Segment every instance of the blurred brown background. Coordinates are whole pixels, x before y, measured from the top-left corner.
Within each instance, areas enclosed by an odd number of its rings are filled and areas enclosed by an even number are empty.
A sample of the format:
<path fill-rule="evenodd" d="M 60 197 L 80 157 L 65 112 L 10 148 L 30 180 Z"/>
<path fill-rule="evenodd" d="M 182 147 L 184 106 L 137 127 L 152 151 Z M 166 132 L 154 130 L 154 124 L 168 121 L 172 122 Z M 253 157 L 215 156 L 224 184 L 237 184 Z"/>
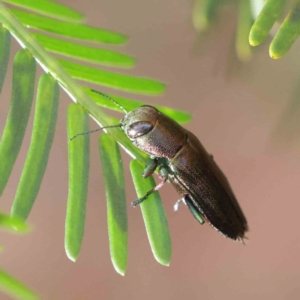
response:
<path fill-rule="evenodd" d="M 136 198 L 128 169 L 129 157 L 124 155 L 127 187 L 129 222 L 129 258 L 126 276 L 122 277 L 115 272 L 110 261 L 107 232 L 105 196 L 97 146 L 97 135 L 91 135 L 91 165 L 89 194 L 84 242 L 80 256 L 76 263 L 69 261 L 64 253 L 64 223 L 68 184 L 67 171 L 66 108 L 70 102 L 67 95 L 61 92 L 60 110 L 55 139 L 43 184 L 29 221 L 36 228 L 31 234 L 20 237 L 1 232 L 1 241 L 5 246 L 5 251 L 0 256 L 0 266 L 40 293 L 45 300 L 147 299 L 290 299 L 300 299 L 300 237 L 299 233 L 300 191 L 300 123 L 300 94 L 298 90 L 300 74 L 299 41 L 283 59 L 275 61 L 268 57 L 268 42 L 256 50 L 252 60 L 246 64 L 239 63 L 230 51 L 235 29 L 234 13 L 221 19 L 220 25 L 205 37 L 200 38 L 191 25 L 192 1 L 181 0 L 169 1 L 107 0 L 71 1 L 59 1 L 80 10 L 87 16 L 89 24 L 121 32 L 130 36 L 130 41 L 124 46 L 111 48 L 133 55 L 138 59 L 137 67 L 127 73 L 159 79 L 170 86 L 162 97 L 143 97 L 139 98 L 190 112 L 194 119 L 186 127 L 197 135 L 227 176 L 248 220 L 250 228 L 247 246 L 225 239 L 208 225 L 200 226 L 185 207 L 181 207 L 177 213 L 172 210 L 178 196 L 169 184 L 161 192 L 168 217 L 173 244 L 173 255 L 170 267 L 163 267 L 155 261 L 151 252 L 139 209 L 130 209 L 130 202 Z M 28 129 L 22 151 L 1 201 L 1 210 L 9 212 L 29 145 L 31 133 Z M 3 129 L 9 107 L 10 89 L 9 74 L 4 92 L 1 96 L 0 117 L 0 130 Z M 10 299 L 2 294 L 0 299 Z M 15 51 L 19 48 L 13 43 Z"/>

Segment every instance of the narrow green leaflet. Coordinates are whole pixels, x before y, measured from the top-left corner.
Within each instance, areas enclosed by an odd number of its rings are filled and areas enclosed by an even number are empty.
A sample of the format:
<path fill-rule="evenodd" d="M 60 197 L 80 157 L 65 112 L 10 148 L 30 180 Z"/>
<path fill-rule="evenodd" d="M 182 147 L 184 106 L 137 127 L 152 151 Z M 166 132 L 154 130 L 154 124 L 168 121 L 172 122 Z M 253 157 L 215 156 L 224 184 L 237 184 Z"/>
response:
<path fill-rule="evenodd" d="M 9 31 L 5 28 L 4 28 L 2 24 L 0 24 L 0 93 L 1 93 L 5 77 L 7 69 L 9 59 L 10 49 L 10 45 L 11 39 Z"/>
<path fill-rule="evenodd" d="M 33 99 L 36 68 L 36 62 L 30 53 L 26 50 L 20 50 L 15 56 L 13 69 L 12 94 L 10 104 L 10 109 L 0 143 L 0 195 L 2 194 L 10 175 L 22 144 L 29 117 Z"/>
<path fill-rule="evenodd" d="M 127 55 L 123 54 L 113 51 L 85 45 L 81 45 L 77 43 L 72 42 L 48 36 L 38 33 L 33 33 L 36 39 L 41 43 L 43 47 L 49 51 L 60 54 L 68 56 L 85 61 L 107 65 L 122 67 L 131 67 L 135 64 L 135 59 Z"/>
<path fill-rule="evenodd" d="M 51 55 L 33 39 L 31 34 L 13 15 L 0 1 L 0 19 L 2 19 L 6 26 L 12 33 L 34 56 L 40 63 L 48 68 L 51 73 L 55 75 L 59 82 L 61 82 L 72 96 L 89 111 L 89 113 L 100 123 L 98 124 L 108 125 L 108 116 L 100 110 L 96 103 L 83 91 L 81 86 L 69 75 Z M 134 157 L 142 161 L 145 161 L 145 154 L 140 151 L 136 151 L 124 133 L 120 129 L 114 136 L 127 152 Z"/>
<path fill-rule="evenodd" d="M 269 51 L 271 58 L 276 59 L 281 57 L 286 54 L 300 34 L 300 0 L 296 0 L 294 6 L 291 10 L 279 29 L 271 43 Z"/>
<path fill-rule="evenodd" d="M 38 15 L 11 8 L 10 10 L 19 20 L 22 23 L 33 28 L 42 30 L 62 35 L 66 37 L 74 38 L 86 41 L 90 41 L 102 43 L 121 44 L 127 42 L 127 37 L 124 35 L 103 29 L 97 28 L 90 26 L 81 24 L 71 23 L 53 19 Z"/>
<path fill-rule="evenodd" d="M 192 119 L 191 115 L 183 111 L 177 110 L 167 107 L 146 103 L 154 106 L 159 110 L 173 119 L 182 124 L 187 123 Z M 112 110 L 118 111 L 123 113 L 122 109 L 111 101 L 110 101 L 105 97 L 92 91 L 89 87 L 84 87 L 84 89 L 95 102 L 100 106 L 108 108 Z M 128 112 L 146 104 L 143 102 L 134 100 L 117 96 L 110 94 L 106 94 L 111 97 L 126 109 Z"/>
<path fill-rule="evenodd" d="M 57 59 L 59 63 L 63 66 L 68 73 L 75 78 L 78 79 L 122 90 L 137 93 L 154 95 L 152 94 L 161 94 L 165 89 L 165 84 L 159 82 L 151 79 L 144 78 L 110 72 L 87 66 L 76 63 L 66 60 L 61 59 Z"/>
<path fill-rule="evenodd" d="M 251 48 L 249 44 L 249 40 L 248 38 L 252 23 L 252 17 L 250 4 L 250 0 L 239 0 L 239 5 L 238 26 L 236 41 L 236 49 L 237 55 L 241 61 L 247 61 L 251 58 L 252 54 Z"/>
<path fill-rule="evenodd" d="M 251 8 L 252 15 L 253 19 L 256 19 L 259 15 L 263 8 L 267 0 L 250 0 Z"/>
<path fill-rule="evenodd" d="M 193 13 L 193 23 L 196 30 L 201 31 L 199 32 L 204 31 L 208 29 L 216 15 L 216 12 L 220 3 L 220 0 L 195 0 L 194 4 Z"/>
<path fill-rule="evenodd" d="M 22 234 L 29 231 L 30 230 L 30 226 L 26 223 L 25 223 L 23 219 L 17 217 L 13 217 L 0 212 L 0 225 L 1 229 L 5 229 L 15 233 L 20 233 Z"/>
<path fill-rule="evenodd" d="M 148 197 L 145 201 L 140 204 L 143 216 L 148 237 L 153 254 L 156 260 L 163 265 L 167 266 L 170 264 L 172 249 L 170 235 L 167 221 L 164 209 L 158 192 L 155 192 Z M 142 197 L 150 190 L 155 186 L 155 182 L 152 176 L 145 179 L 142 178 L 142 174 L 144 170 L 143 166 L 136 160 L 133 160 L 130 165 L 133 180 L 138 197 Z"/>
<path fill-rule="evenodd" d="M 128 249 L 128 233 L 127 216 L 124 174 L 121 156 L 118 144 L 113 138 L 113 137 L 107 134 L 102 134 L 99 139 L 99 146 L 101 162 L 105 185 L 107 206 L 108 232 L 109 236 L 110 252 L 113 265 L 116 271 L 122 275 L 125 275 L 127 265 Z"/>
<path fill-rule="evenodd" d="M 83 238 L 85 221 L 89 171 L 89 157 L 90 153 L 89 148 L 89 136 L 88 134 L 80 136 L 71 140 L 70 139 L 79 133 L 88 132 L 89 130 L 89 122 L 88 115 L 84 108 L 78 104 L 73 103 L 69 105 L 67 118 L 68 126 L 68 133 L 69 179 L 69 190 L 67 208 L 65 227 L 65 248 L 68 258 L 75 262 L 79 254 Z"/>
<path fill-rule="evenodd" d="M 150 162 L 150 158 L 147 154 L 136 147 L 133 144 L 124 132 L 120 127 L 116 127 L 112 128 L 108 128 L 102 131 L 107 132 L 113 136 L 118 142 L 120 146 L 124 149 L 127 154 L 133 158 L 145 163 L 146 164 Z M 118 125 L 120 122 L 120 120 L 114 117 L 110 116 L 109 116 L 107 120 L 107 125 Z M 98 132 L 101 133 L 101 131 Z M 118 139 L 116 137 L 117 135 Z"/>
<path fill-rule="evenodd" d="M 16 279 L 2 270 L 0 270 L 0 290 L 9 295 L 15 299 L 24 300 L 35 300 L 39 299 L 38 295 L 21 283 Z"/>
<path fill-rule="evenodd" d="M 32 136 L 26 160 L 11 211 L 12 216 L 17 216 L 21 218 L 26 219 L 30 212 L 39 191 L 40 187 L 45 171 L 48 162 L 49 154 L 54 135 L 57 117 L 59 94 L 59 88 L 57 83 L 50 74 L 43 74 L 39 80 Z"/>
<path fill-rule="evenodd" d="M 191 121 L 192 117 L 190 114 L 183 111 L 178 110 L 163 106 L 157 105 L 152 105 L 154 106 L 160 111 L 178 122 L 178 123 L 185 124 Z"/>
<path fill-rule="evenodd" d="M 52 1 L 44 0 L 3 0 L 3 2 L 9 3 L 30 10 L 34 11 L 43 15 L 49 16 L 55 18 L 55 19 L 68 20 L 74 22 L 81 22 L 84 20 L 83 15 L 79 12 L 73 9 L 61 4 Z"/>
<path fill-rule="evenodd" d="M 41 64 L 47 67 L 52 74 L 54 74 L 58 81 L 62 83 L 68 91 L 73 97 L 75 99 L 86 108 L 93 117 L 101 124 L 106 125 L 109 118 L 105 113 L 101 111 L 95 102 L 84 92 L 82 88 L 60 65 L 41 45 L 33 39 L 31 34 L 10 12 L 0 1 L 0 17 L 13 35 L 26 47 Z M 146 154 L 136 149 L 121 130 L 120 130 L 114 135 L 120 144 L 122 144 L 126 151 L 135 157 L 143 161 Z"/>
<path fill-rule="evenodd" d="M 275 22 L 278 18 L 280 14 L 283 10 L 285 6 L 286 2 L 286 0 L 267 0 L 263 8 L 252 27 L 250 33 L 249 37 L 249 41 L 252 46 L 256 46 L 263 42 L 268 35 L 271 29 Z"/>

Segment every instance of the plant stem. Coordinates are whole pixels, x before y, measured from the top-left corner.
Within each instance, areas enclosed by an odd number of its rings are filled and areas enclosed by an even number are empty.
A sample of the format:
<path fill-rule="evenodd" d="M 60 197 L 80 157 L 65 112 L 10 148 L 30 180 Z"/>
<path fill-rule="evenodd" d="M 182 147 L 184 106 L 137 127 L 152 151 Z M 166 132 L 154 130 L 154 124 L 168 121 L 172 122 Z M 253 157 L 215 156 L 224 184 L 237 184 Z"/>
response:
<path fill-rule="evenodd" d="M 82 88 L 60 65 L 38 42 L 33 36 L 27 28 L 23 26 L 5 6 L 4 6 L 0 0 L 0 22 L 6 27 L 24 49 L 25 48 L 29 50 L 44 70 L 52 75 L 69 95 L 74 102 L 78 103 L 84 107 L 95 121 L 101 126 L 106 126 L 110 125 L 110 117 L 104 113 L 94 101 L 88 95 Z M 147 163 L 147 156 L 146 156 L 135 148 L 121 130 L 112 129 L 107 131 L 112 135 L 125 150 L 128 154 L 142 162 Z"/>

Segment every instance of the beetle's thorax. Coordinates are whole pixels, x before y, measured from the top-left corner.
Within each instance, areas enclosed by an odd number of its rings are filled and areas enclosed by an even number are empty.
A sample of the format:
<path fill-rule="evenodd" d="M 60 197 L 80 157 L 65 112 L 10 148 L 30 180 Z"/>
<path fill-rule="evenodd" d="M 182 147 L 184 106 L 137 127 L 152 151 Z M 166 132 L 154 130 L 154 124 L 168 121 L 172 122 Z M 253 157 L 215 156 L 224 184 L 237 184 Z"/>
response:
<path fill-rule="evenodd" d="M 164 157 L 168 159 L 172 159 L 183 145 L 186 143 L 186 133 L 185 129 L 172 119 L 160 112 L 155 108 L 151 106 L 142 106 L 125 115 L 125 116 L 121 121 L 121 128 L 130 139 L 136 147 L 154 157 Z"/>

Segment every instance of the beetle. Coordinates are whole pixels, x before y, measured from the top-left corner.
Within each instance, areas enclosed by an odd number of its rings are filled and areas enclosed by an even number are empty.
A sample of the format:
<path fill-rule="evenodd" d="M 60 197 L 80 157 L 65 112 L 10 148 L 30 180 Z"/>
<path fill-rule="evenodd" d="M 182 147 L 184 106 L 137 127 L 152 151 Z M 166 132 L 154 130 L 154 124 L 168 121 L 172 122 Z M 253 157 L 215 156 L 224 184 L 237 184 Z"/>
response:
<path fill-rule="evenodd" d="M 174 120 L 161 112 L 152 106 L 144 105 L 128 112 L 118 103 L 107 95 L 97 91 L 91 90 L 105 97 L 120 107 L 126 114 L 119 124 L 108 127 L 119 127 L 127 136 L 136 147 L 150 155 L 151 163 L 146 167 L 142 176 L 145 178 L 153 174 L 157 169 L 162 181 L 152 189 L 143 197 L 133 202 L 131 206 L 135 206 L 146 200 L 150 194 L 158 190 L 168 181 L 173 185 L 181 197 L 181 200 L 177 201 L 174 209 L 178 209 L 179 203 L 184 202 L 194 216 L 202 225 L 205 221 L 226 237 L 243 242 L 244 235 L 248 228 L 246 219 L 239 205 L 225 176 L 215 162 L 212 156 L 208 153 L 194 134 L 184 128 Z M 107 127 L 103 127 L 93 131 L 97 131 Z"/>

